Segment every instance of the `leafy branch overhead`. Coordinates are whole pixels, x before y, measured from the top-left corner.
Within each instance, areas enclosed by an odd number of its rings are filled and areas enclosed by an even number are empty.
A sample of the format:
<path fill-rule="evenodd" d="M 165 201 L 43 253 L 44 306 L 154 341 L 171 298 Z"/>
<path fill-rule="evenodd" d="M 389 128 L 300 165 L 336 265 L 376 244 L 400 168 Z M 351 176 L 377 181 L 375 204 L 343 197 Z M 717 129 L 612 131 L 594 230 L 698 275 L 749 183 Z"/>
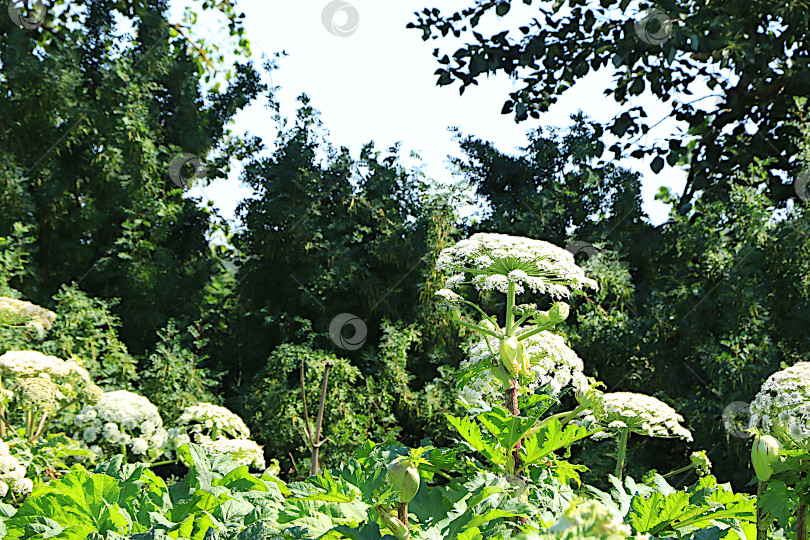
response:
<path fill-rule="evenodd" d="M 589 75 L 606 68 L 612 73 L 612 83 L 605 90 L 624 110 L 602 128 L 620 140 L 609 148 L 615 156 L 647 157 L 654 172 L 660 171 L 664 164 L 685 166 L 689 177 L 679 205 L 691 202 L 698 192 L 708 192 L 712 199 L 726 200 L 731 184 L 743 181 L 734 175 L 746 172 L 751 162 L 773 160 L 763 183 L 772 201 L 780 205 L 796 195 L 789 179 L 797 176 L 803 163 L 796 159 L 801 122 L 807 121 L 803 101 L 810 91 L 806 43 L 810 37 L 807 7 L 803 2 L 762 1 L 698 2 L 690 0 L 669 0 L 658 2 L 556 0 L 553 4 L 529 0 L 486 0 L 448 16 L 435 9 L 419 11 L 408 26 L 422 31 L 423 40 L 454 36 L 466 42 L 449 55 L 438 48 L 433 52 L 441 67 L 436 71 L 439 86 L 458 83 L 460 92 L 485 76 L 501 72 L 517 80 L 518 88 L 509 94 L 501 112 L 512 113 L 517 121 L 541 117 L 566 91 Z M 639 143 L 662 119 L 649 117 L 644 108 L 633 103 L 643 95 L 651 96 L 667 106 L 669 118 L 678 122 L 681 132 L 649 144 Z M 483 21 L 500 30 L 488 36 L 476 30 Z"/>

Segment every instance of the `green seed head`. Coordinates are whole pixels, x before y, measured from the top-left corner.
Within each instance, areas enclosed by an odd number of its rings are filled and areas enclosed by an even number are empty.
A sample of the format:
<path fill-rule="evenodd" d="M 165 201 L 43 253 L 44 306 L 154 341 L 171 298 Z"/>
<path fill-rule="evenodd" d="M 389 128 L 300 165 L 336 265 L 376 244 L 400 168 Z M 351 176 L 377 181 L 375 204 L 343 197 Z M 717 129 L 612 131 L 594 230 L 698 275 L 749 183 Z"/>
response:
<path fill-rule="evenodd" d="M 415 497 L 420 485 L 420 477 L 417 468 L 406 457 L 399 457 L 388 466 L 388 478 L 392 487 L 399 495 L 400 502 L 408 503 Z"/>
<path fill-rule="evenodd" d="M 772 476 L 773 472 L 772 465 L 779 460 L 779 452 L 781 446 L 777 439 L 769 435 L 759 437 L 754 441 L 751 453 L 751 459 L 757 478 L 761 481 L 765 482 Z"/>

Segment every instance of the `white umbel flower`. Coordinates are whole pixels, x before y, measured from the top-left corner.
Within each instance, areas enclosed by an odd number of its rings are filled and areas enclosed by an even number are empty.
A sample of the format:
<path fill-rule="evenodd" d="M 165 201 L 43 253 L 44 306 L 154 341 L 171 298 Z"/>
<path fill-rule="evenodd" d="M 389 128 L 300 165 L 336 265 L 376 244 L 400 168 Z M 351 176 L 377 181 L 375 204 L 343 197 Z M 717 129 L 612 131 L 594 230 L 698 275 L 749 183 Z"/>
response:
<path fill-rule="evenodd" d="M 547 293 L 556 298 L 570 296 L 570 289 L 597 288 L 596 281 L 586 277 L 583 270 L 576 264 L 572 253 L 553 244 L 544 241 L 500 234 L 478 233 L 442 251 L 436 263 L 436 270 L 453 275 L 444 285 L 450 290 L 469 280 L 478 290 L 496 290 L 506 294 L 510 283 L 514 283 L 517 295 L 528 289 L 536 293 Z"/>
<path fill-rule="evenodd" d="M 167 450 L 175 450 L 188 442 L 198 443 L 209 455 L 228 455 L 241 465 L 251 466 L 260 469 L 264 469 L 264 455 L 260 446 L 250 439 L 250 432 L 247 426 L 239 416 L 226 408 L 209 403 L 202 403 L 185 408 L 178 420 L 177 426 L 169 430 Z"/>
<path fill-rule="evenodd" d="M 184 428 L 191 433 L 197 433 L 213 437 L 212 433 L 216 428 L 218 438 L 222 436 L 228 438 L 238 439 L 242 438 L 246 439 L 250 438 L 250 432 L 247 426 L 239 416 L 226 408 L 209 403 L 201 403 L 184 409 L 177 422 L 177 427 L 182 430 Z"/>
<path fill-rule="evenodd" d="M 566 538 L 592 538 L 617 537 L 630 538 L 632 533 L 630 526 L 623 523 L 622 517 L 614 513 L 601 502 L 594 500 L 579 501 L 575 500 L 552 527 L 548 531 L 559 534 L 563 533 Z"/>
<path fill-rule="evenodd" d="M 47 330 L 51 328 L 56 318 L 55 313 L 30 302 L 8 297 L 0 296 L 0 325 L 4 325 L 25 326 L 34 331 L 37 335 L 39 339 L 43 338 Z"/>
<path fill-rule="evenodd" d="M 801 362 L 771 375 L 764 383 L 750 406 L 750 428 L 759 430 L 762 434 L 775 436 L 785 446 L 807 448 L 810 440 L 810 362 Z"/>
<path fill-rule="evenodd" d="M 146 397 L 124 390 L 105 392 L 97 404 L 85 406 L 74 418 L 74 423 L 79 429 L 85 442 L 89 444 L 94 443 L 107 451 L 118 452 L 122 444 L 128 446 L 133 454 L 155 456 L 162 452 L 167 440 L 167 434 L 158 410 Z"/>
<path fill-rule="evenodd" d="M 37 351 L 23 350 L 25 351 L 10 351 L 0 356 L 0 372 L 4 377 L 19 378 L 47 375 L 58 384 L 69 384 L 77 391 L 91 384 L 89 372 L 75 361 L 66 361 L 54 356 L 49 356 Z"/>
<path fill-rule="evenodd" d="M 25 495 L 31 492 L 34 483 L 29 479 L 25 478 L 27 472 L 26 467 L 21 464 L 15 457 L 10 454 L 8 445 L 4 442 L 0 441 L 0 498 L 4 497 L 10 490 L 17 494 Z"/>
<path fill-rule="evenodd" d="M 237 464 L 264 470 L 265 466 L 264 454 L 261 447 L 253 441 L 248 439 L 220 439 L 213 441 L 204 437 L 200 444 L 203 449 L 208 453 L 214 455 L 229 455 Z"/>
<path fill-rule="evenodd" d="M 13 492 L 18 495 L 26 495 L 31 493 L 33 489 L 33 481 L 28 478 L 22 478 L 12 483 L 10 487 Z"/>
<path fill-rule="evenodd" d="M 560 395 L 564 389 L 571 387 L 575 390 L 586 391 L 590 385 L 583 371 L 583 360 L 567 345 L 562 337 L 547 331 L 542 331 L 521 341 L 526 351 L 533 380 L 528 386 L 529 392 L 545 386 L 554 397 Z M 460 398 L 469 406 L 486 409 L 503 401 L 503 385 L 495 376 L 490 369 L 483 371 L 460 390 Z M 495 354 L 495 359 L 499 362 L 499 339 L 488 336 L 479 341 L 471 348 L 468 360 L 462 361 L 462 366 L 483 365 L 490 366 L 492 354 L 487 346 L 487 341 Z M 530 331 L 536 327 L 525 327 L 523 331 Z"/>
<path fill-rule="evenodd" d="M 680 438 L 691 442 L 692 434 L 680 424 L 685 420 L 672 407 L 654 397 L 643 394 L 624 392 L 603 394 L 599 411 L 583 410 L 580 422 L 588 424 L 598 423 L 608 430 L 628 429 L 632 432 L 650 437 L 671 438 Z"/>

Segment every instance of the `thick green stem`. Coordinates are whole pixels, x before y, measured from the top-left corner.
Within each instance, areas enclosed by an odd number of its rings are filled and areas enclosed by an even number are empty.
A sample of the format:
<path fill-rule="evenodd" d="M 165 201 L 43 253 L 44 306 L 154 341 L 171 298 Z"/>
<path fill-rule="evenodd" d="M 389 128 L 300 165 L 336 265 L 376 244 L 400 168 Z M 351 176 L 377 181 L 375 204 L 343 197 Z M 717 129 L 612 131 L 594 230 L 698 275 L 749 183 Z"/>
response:
<path fill-rule="evenodd" d="M 7 435 L 6 431 L 5 414 L 5 407 L 2 405 L 0 405 L 0 417 L 2 417 L 5 422 L 0 423 L 0 439 L 5 440 Z M 2 377 L 0 377 L 0 392 L 2 389 Z"/>
<path fill-rule="evenodd" d="M 32 435 L 33 427 L 33 411 L 27 410 L 25 414 L 25 434 L 29 441 Z"/>
<path fill-rule="evenodd" d="M 767 514 L 762 504 L 763 498 L 766 488 L 766 483 L 762 481 L 759 481 L 757 491 L 757 500 L 756 523 L 757 534 L 756 537 L 757 540 L 767 540 L 768 524 L 766 518 Z"/>
<path fill-rule="evenodd" d="M 377 510 L 383 522 L 391 531 L 398 540 L 406 540 L 410 537 L 409 532 L 404 523 L 399 520 L 399 518 L 391 515 L 389 509 L 382 506 L 376 506 Z"/>
<path fill-rule="evenodd" d="M 797 540 L 808 540 L 807 515 L 807 503 L 801 503 L 798 506 L 796 522 L 797 521 L 796 529 L 797 531 Z"/>
<path fill-rule="evenodd" d="M 619 437 L 617 453 L 617 461 L 615 475 L 621 482 L 622 477 L 626 453 L 626 449 L 629 436 L 629 429 L 622 429 Z"/>
<path fill-rule="evenodd" d="M 515 282 L 509 282 L 508 287 L 507 295 L 506 316 L 506 332 L 507 336 L 512 336 L 514 324 L 514 315 L 513 310 L 515 303 Z"/>

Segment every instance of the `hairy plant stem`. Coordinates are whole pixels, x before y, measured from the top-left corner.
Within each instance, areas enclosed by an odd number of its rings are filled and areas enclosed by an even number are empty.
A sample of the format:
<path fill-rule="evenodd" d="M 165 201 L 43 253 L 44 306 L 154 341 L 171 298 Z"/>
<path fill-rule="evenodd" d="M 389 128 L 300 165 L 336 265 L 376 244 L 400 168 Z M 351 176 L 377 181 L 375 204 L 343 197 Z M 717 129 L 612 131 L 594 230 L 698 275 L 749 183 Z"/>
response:
<path fill-rule="evenodd" d="M 801 503 L 798 506 L 796 522 L 797 521 L 796 529 L 797 533 L 797 540 L 808 540 L 808 534 L 807 521 L 808 517 L 807 512 L 807 503 Z"/>
<path fill-rule="evenodd" d="M 519 388 L 517 379 L 510 379 L 510 386 L 506 388 L 505 405 L 511 414 L 518 416 L 519 412 L 518 404 Z M 524 478 L 523 472 L 522 461 L 520 455 L 520 450 L 522 447 L 522 438 L 516 444 L 512 452 L 512 459 L 513 465 L 511 473 L 520 478 Z"/>
<path fill-rule="evenodd" d="M 756 522 L 756 531 L 757 529 L 756 538 L 758 540 L 767 540 L 768 525 L 766 519 L 767 514 L 762 504 L 763 496 L 766 489 L 766 483 L 759 480 L 757 490 L 757 499 Z"/>
<path fill-rule="evenodd" d="M 76 396 L 76 398 L 72 400 L 58 409 L 55 413 L 50 416 L 46 418 L 44 414 L 42 420 L 35 436 L 35 440 L 31 442 L 33 442 L 42 435 L 42 434 L 49 426 L 53 419 L 59 415 L 63 411 L 72 405 L 78 402 L 80 398 Z"/>
<path fill-rule="evenodd" d="M 397 506 L 397 516 L 404 526 L 406 531 L 410 530 L 409 529 L 408 510 L 408 502 L 399 502 Z"/>
<path fill-rule="evenodd" d="M 11 426 L 6 417 L 5 414 L 1 414 L 3 415 L 0 415 L 0 419 L 2 422 L 2 426 L 7 428 L 11 430 L 11 431 L 16 437 L 20 438 L 20 437 L 19 433 L 15 430 L 13 426 Z"/>
<path fill-rule="evenodd" d="M 406 525 L 399 518 L 392 515 L 389 509 L 382 506 L 377 506 L 376 508 L 382 520 L 385 524 L 398 540 L 407 540 L 410 536 Z"/>
<path fill-rule="evenodd" d="M 581 405 L 571 411 L 564 411 L 553 415 L 545 419 L 538 424 L 537 423 L 537 427 L 541 427 L 545 426 L 555 419 L 559 420 L 561 425 L 565 426 L 564 425 L 579 414 L 583 410 L 587 409 L 587 406 Z"/>
<path fill-rule="evenodd" d="M 626 449 L 629 436 L 629 430 L 625 428 L 621 430 L 618 443 L 616 471 L 615 472 L 615 476 L 621 481 L 623 477 L 622 477 L 626 453 Z"/>

